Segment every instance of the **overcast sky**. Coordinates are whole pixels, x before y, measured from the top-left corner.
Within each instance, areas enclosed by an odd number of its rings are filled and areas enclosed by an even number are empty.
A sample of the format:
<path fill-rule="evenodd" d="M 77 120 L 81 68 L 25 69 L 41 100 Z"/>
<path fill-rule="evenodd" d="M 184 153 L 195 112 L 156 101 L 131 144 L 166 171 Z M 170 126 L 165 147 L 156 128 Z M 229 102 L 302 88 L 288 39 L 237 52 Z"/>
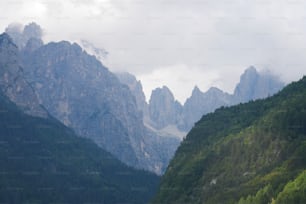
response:
<path fill-rule="evenodd" d="M 0 0 L 0 28 L 3 32 L 9 23 L 18 22 L 25 24 L 34 21 L 44 29 L 44 42 L 64 40 L 74 41 L 82 39 L 88 40 L 98 47 L 106 49 L 109 53 L 106 64 L 111 71 L 127 71 L 137 76 L 142 82 L 148 98 L 152 89 L 166 85 L 172 90 L 176 98 L 183 103 L 190 94 L 195 84 L 204 92 L 211 86 L 215 86 L 231 93 L 239 79 L 240 74 L 252 64 L 259 70 L 264 70 L 268 69 L 278 75 L 286 82 L 299 79 L 306 71 L 306 1 L 300 0 L 63 0 Z"/>

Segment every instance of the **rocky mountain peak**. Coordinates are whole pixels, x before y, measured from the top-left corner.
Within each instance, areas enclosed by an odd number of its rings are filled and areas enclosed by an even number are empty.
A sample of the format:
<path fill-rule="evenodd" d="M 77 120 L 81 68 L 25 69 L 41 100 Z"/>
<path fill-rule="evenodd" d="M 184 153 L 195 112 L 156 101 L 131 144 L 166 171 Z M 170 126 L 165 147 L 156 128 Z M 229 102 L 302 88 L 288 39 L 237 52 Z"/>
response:
<path fill-rule="evenodd" d="M 32 88 L 27 81 L 23 78 L 23 69 L 20 64 L 21 64 L 19 58 L 20 54 L 17 46 L 13 43 L 11 38 L 8 34 L 4 33 L 4 34 L 0 35 L 0 89 L 9 99 L 15 103 L 27 114 L 42 117 L 47 117 L 48 113 L 41 107 L 37 98 Z"/>
<path fill-rule="evenodd" d="M 192 95 L 199 95 L 203 93 L 198 87 L 197 85 L 193 88 Z"/>
<path fill-rule="evenodd" d="M 25 26 L 24 26 L 21 24 L 14 23 L 9 25 L 6 29 L 5 31 L 13 40 L 13 41 L 17 46 L 20 50 L 24 49 L 28 43 L 29 40 L 32 39 L 36 39 L 36 43 L 39 39 L 40 42 L 42 42 L 43 31 L 39 25 L 33 22 L 29 24 Z"/>
<path fill-rule="evenodd" d="M 167 163 L 173 154 L 175 147 L 169 147 L 169 144 L 178 144 L 178 140 L 166 140 L 157 136 L 145 128 L 142 116 L 135 99 L 128 86 L 121 83 L 118 78 L 112 73 L 98 60 L 93 56 L 86 53 L 78 44 L 65 41 L 55 43 L 53 42 L 45 45 L 23 57 L 24 70 L 26 79 L 33 87 L 41 102 L 51 115 L 56 118 L 69 127 L 73 128 L 78 135 L 92 139 L 97 144 L 111 153 L 120 160 L 129 165 L 134 167 L 153 171 L 159 174 L 163 172 Z M 172 150 L 167 152 L 169 148 Z"/>
<path fill-rule="evenodd" d="M 31 22 L 33 23 L 30 23 L 24 27 L 23 34 L 27 39 L 35 38 L 37 39 L 41 39 L 43 34 L 42 28 L 37 24 L 35 22 Z"/>
<path fill-rule="evenodd" d="M 157 88 L 152 91 L 150 99 L 150 104 L 163 103 L 171 103 L 175 101 L 174 97 L 172 93 L 168 87 L 166 86 L 161 87 L 163 88 Z"/>
<path fill-rule="evenodd" d="M 255 67 L 251 66 L 241 75 L 240 80 L 240 81 L 236 87 L 234 93 L 235 103 L 242 102 L 246 102 L 250 100 L 252 100 L 260 98 L 264 98 L 274 94 L 284 86 L 284 83 L 282 82 L 275 76 L 270 73 L 261 73 L 257 71 Z"/>
<path fill-rule="evenodd" d="M 32 52 L 41 47 L 42 45 L 43 47 L 43 41 L 40 39 L 34 38 L 30 38 L 32 39 L 29 39 L 24 49 L 26 53 L 27 52 Z"/>
<path fill-rule="evenodd" d="M 243 75 L 248 74 L 258 74 L 258 73 L 255 67 L 253 65 L 249 67 L 245 70 Z"/>
<path fill-rule="evenodd" d="M 154 122 L 153 126 L 158 129 L 165 127 L 170 124 L 175 124 L 177 120 L 182 108 L 181 104 L 177 101 L 175 99 L 172 93 L 168 87 L 166 86 L 161 87 L 163 88 L 156 88 L 156 89 L 152 91 L 151 97 L 149 103 L 149 112 L 151 120 Z"/>
<path fill-rule="evenodd" d="M 128 86 L 130 90 L 135 98 L 137 105 L 138 109 L 141 111 L 142 111 L 144 117 L 149 117 L 148 114 L 149 114 L 148 109 L 148 105 L 146 101 L 146 99 L 141 82 L 137 80 L 135 76 L 129 73 L 125 72 L 120 72 L 122 73 L 116 73 L 116 75 L 120 82 Z"/>
<path fill-rule="evenodd" d="M 11 45 L 15 47 L 17 47 L 13 42 L 11 38 L 7 33 L 4 33 L 0 35 L 0 42 L 1 48 L 6 47 L 9 45 Z"/>
<path fill-rule="evenodd" d="M 240 77 L 240 81 L 238 85 L 239 87 L 239 84 L 244 85 L 248 84 L 251 85 L 255 83 L 257 78 L 259 77 L 259 74 L 254 66 L 250 66 L 250 67 L 246 69 L 242 75 Z"/>
<path fill-rule="evenodd" d="M 1 77 L 5 77 L 3 75 L 5 72 L 16 73 L 18 72 L 20 68 L 18 65 L 19 61 L 18 59 L 18 55 L 19 55 L 17 46 L 14 44 L 11 38 L 8 34 L 4 33 L 0 35 L 0 62 L 1 68 L 0 70 L 2 74 Z M 14 66 L 6 66 L 9 64 L 14 64 Z"/>
<path fill-rule="evenodd" d="M 207 92 L 208 93 L 218 93 L 223 92 L 223 91 L 216 87 L 210 87 Z"/>

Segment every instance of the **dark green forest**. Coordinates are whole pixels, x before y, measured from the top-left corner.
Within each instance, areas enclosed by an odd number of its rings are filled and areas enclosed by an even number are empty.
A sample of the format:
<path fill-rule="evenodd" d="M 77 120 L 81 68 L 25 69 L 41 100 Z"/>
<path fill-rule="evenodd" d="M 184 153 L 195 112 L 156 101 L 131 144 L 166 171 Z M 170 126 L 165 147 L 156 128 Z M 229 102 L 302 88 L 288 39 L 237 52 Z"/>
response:
<path fill-rule="evenodd" d="M 150 173 L 128 167 L 120 162 L 111 155 L 95 145 L 92 141 L 79 137 L 71 130 L 52 118 L 46 119 L 32 117 L 24 114 L 13 104 L 5 97 L 0 92 L 0 203 L 104 203 L 108 204 L 125 203 L 144 203 L 148 202 L 155 192 L 159 181 L 159 177 Z"/>
<path fill-rule="evenodd" d="M 237 203 L 241 204 L 256 203 L 306 203 L 306 80 L 306 76 L 299 81 L 290 84 L 277 94 L 267 99 L 258 100 L 230 107 L 223 107 L 212 113 L 206 115 L 194 126 L 178 149 L 165 174 L 162 178 L 160 187 L 153 203 L 195 204 L 200 203 Z"/>

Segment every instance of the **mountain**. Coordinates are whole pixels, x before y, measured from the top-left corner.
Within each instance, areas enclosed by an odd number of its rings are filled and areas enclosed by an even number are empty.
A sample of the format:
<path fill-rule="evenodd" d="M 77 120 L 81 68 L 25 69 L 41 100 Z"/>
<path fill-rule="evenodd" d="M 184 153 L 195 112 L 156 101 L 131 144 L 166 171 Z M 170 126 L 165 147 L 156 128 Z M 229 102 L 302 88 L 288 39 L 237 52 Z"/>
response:
<path fill-rule="evenodd" d="M 124 84 L 128 87 L 135 98 L 138 109 L 142 112 L 143 124 L 145 127 L 146 135 L 150 136 L 145 138 L 147 139 L 146 143 L 151 145 L 146 145 L 152 150 L 148 150 L 148 152 L 158 152 L 158 154 L 153 154 L 148 158 L 153 161 L 156 161 L 154 166 L 153 171 L 159 174 L 164 173 L 168 164 L 170 160 L 173 156 L 180 142 L 181 138 L 185 136 L 185 134 L 183 134 L 179 131 L 174 128 L 168 127 L 164 129 L 156 129 L 150 125 L 155 124 L 153 123 L 149 113 L 149 107 L 146 101 L 141 82 L 136 79 L 136 77 L 129 73 L 125 72 L 121 73 L 116 73 L 116 75 L 120 81 L 120 82 Z"/>
<path fill-rule="evenodd" d="M 195 125 L 181 144 L 161 181 L 161 185 L 153 203 L 226 203 L 306 203 L 305 193 L 306 145 L 306 76 L 299 81 L 288 85 L 282 91 L 271 97 L 229 107 L 223 107 L 202 117 Z"/>
<path fill-rule="evenodd" d="M 265 98 L 272 95 L 280 90 L 280 89 L 284 87 L 284 84 L 280 81 L 279 81 L 277 77 L 268 72 L 264 73 L 261 74 L 256 71 L 255 67 L 251 66 L 241 75 L 239 84 L 236 87 L 234 93 L 234 103 L 246 102 L 250 100 L 260 99 Z"/>
<path fill-rule="evenodd" d="M 106 60 L 109 53 L 104 49 L 95 47 L 95 45 L 88 41 L 83 39 L 84 40 L 80 40 L 79 45 L 88 53 L 95 56 L 96 58 L 102 62 Z"/>
<path fill-rule="evenodd" d="M 143 122 L 146 128 L 159 137 L 163 137 L 165 141 L 172 141 L 172 143 L 169 143 L 167 148 L 166 148 L 169 153 L 169 158 L 167 155 L 167 160 L 172 158 L 177 147 L 182 138 L 187 134 L 177 128 L 176 121 L 180 120 L 181 104 L 175 100 L 173 95 L 170 90 L 170 89 L 165 86 L 162 88 L 158 88 L 153 91 L 152 96 L 150 100 L 150 106 L 146 101 L 141 82 L 137 80 L 135 76 L 129 73 L 125 72 L 123 73 L 116 73 L 116 75 L 119 79 L 121 83 L 127 85 L 134 96 L 139 110 L 141 110 L 143 114 Z"/>
<path fill-rule="evenodd" d="M 218 108 L 222 106 L 225 106 L 231 104 L 231 101 L 232 97 L 228 94 L 215 87 L 210 88 L 207 92 L 203 93 L 197 86 L 193 89 L 191 97 L 187 99 L 183 107 L 182 118 L 181 122 L 178 125 L 179 128 L 186 131 L 189 131 L 196 121 L 198 121 L 202 116 L 203 115 L 213 111 Z"/>
<path fill-rule="evenodd" d="M 152 92 L 149 103 L 149 114 L 150 118 L 153 122 L 152 126 L 158 129 L 160 129 L 166 127 L 167 125 L 176 124 L 178 120 L 178 118 L 182 110 L 181 104 L 177 101 L 175 99 L 172 93 L 169 89 L 168 87 L 164 86 L 161 88 L 157 88 L 154 90 Z"/>
<path fill-rule="evenodd" d="M 144 126 L 143 121 L 143 116 L 139 110 L 135 99 L 128 87 L 122 84 L 115 75 L 108 70 L 104 65 L 93 56 L 87 54 L 78 44 L 65 41 L 56 43 L 52 42 L 44 45 L 42 41 L 36 37 L 26 38 L 24 36 L 23 40 L 28 39 L 27 43 L 21 49 L 16 47 L 12 41 L 8 41 L 10 45 L 14 48 L 16 63 L 22 70 L 21 77 L 31 89 L 34 94 L 39 105 L 42 105 L 47 111 L 51 115 L 74 130 L 79 135 L 91 139 L 104 149 L 110 152 L 120 160 L 126 164 L 141 169 L 145 169 L 160 174 L 164 171 L 176 148 L 179 142 L 178 138 L 170 138 L 160 137 Z M 27 96 L 23 95 L 20 100 L 27 100 Z M 25 36 L 25 30 L 18 33 Z M 168 148 L 172 148 L 170 152 Z M 30 26 L 25 26 L 25 29 Z"/>
<path fill-rule="evenodd" d="M 57 43 L 50 43 L 41 47 L 33 52 L 24 54 L 23 63 L 26 80 L 31 84 L 41 103 L 47 109 L 50 114 L 58 119 L 68 126 L 74 129 L 78 134 L 93 140 L 100 146 L 110 152 L 122 161 L 131 166 L 152 170 L 154 164 L 144 155 L 153 153 L 146 151 L 148 145 L 145 141 L 145 129 L 142 123 L 142 117 L 137 107 L 135 99 L 132 95 L 127 87 L 121 84 L 115 75 L 110 72 L 94 57 L 89 55 L 85 52 L 76 44 L 72 44 L 65 41 Z"/>
<path fill-rule="evenodd" d="M 0 195 L 0 202 L 3 203 L 137 203 L 142 204 L 148 202 L 156 190 L 160 178 L 154 174 L 139 170 L 134 169 L 125 165 L 115 158 L 109 153 L 100 148 L 90 140 L 79 137 L 71 130 L 53 118 L 43 118 L 30 116 L 25 114 L 0 91 L 0 184 L 1 188 Z"/>
<path fill-rule="evenodd" d="M 136 103 L 139 110 L 142 111 L 143 115 L 143 117 L 147 117 L 149 113 L 148 107 L 148 103 L 147 105 L 145 94 L 144 94 L 141 82 L 137 80 L 135 76 L 129 73 L 125 72 L 119 72 L 121 73 L 116 73 L 116 75 L 122 84 L 123 84 L 127 85 L 130 90 L 135 98 L 136 99 Z"/>
<path fill-rule="evenodd" d="M 25 112 L 33 116 L 48 117 L 48 114 L 40 104 L 32 88 L 28 83 L 23 77 L 24 71 L 20 64 L 20 59 L 18 49 L 12 42 L 11 38 L 7 34 L 3 33 L 5 34 L 0 35 L 0 68 L 1 66 L 0 73 L 0 90 L 4 93 Z"/>
<path fill-rule="evenodd" d="M 29 24 L 25 26 L 24 26 L 21 24 L 15 23 L 11 24 L 5 29 L 5 33 L 6 33 L 12 38 L 14 42 L 20 50 L 26 47 L 27 44 L 30 39 L 35 39 L 42 42 L 41 40 L 43 33 L 43 31 L 39 25 L 33 22 Z"/>
<path fill-rule="evenodd" d="M 191 95 L 182 106 L 177 100 L 176 102 L 170 90 L 166 87 L 156 89 L 152 91 L 151 97 L 149 103 L 149 117 L 151 121 L 151 126 L 158 130 L 162 130 L 168 126 L 175 126 L 178 132 L 188 132 L 203 115 L 211 112 L 220 107 L 234 105 L 252 100 L 265 98 L 274 94 L 284 87 L 284 83 L 279 80 L 276 76 L 269 72 L 258 72 L 252 65 L 242 74 L 233 94 L 229 94 L 215 87 L 212 87 L 204 93 L 196 86 L 194 88 Z"/>
<path fill-rule="evenodd" d="M 281 89 L 284 85 L 278 78 L 267 72 L 261 73 L 257 72 L 254 67 L 250 67 L 241 75 L 241 79 L 234 94 L 229 94 L 217 88 L 213 87 L 204 93 L 196 86 L 192 92 L 192 96 L 188 98 L 183 106 L 177 101 L 175 99 L 170 89 L 165 86 L 153 90 L 148 105 L 146 102 L 142 87 L 141 82 L 137 81 L 136 77 L 128 73 L 117 73 L 117 76 L 122 83 L 128 86 L 130 90 L 136 99 L 138 109 L 142 111 L 143 115 L 143 122 L 147 130 L 152 132 L 148 134 L 155 135 L 164 138 L 164 141 L 168 141 L 168 143 L 163 145 L 169 146 L 167 156 L 164 156 L 164 161 L 169 161 L 172 157 L 179 143 L 173 139 L 182 140 L 187 134 L 187 133 L 204 114 L 212 112 L 216 109 L 223 106 L 228 106 L 251 100 L 258 98 L 263 98 L 272 95 Z M 161 153 L 163 148 L 156 146 L 160 151 Z M 242 92 L 251 94 L 248 95 L 243 95 Z M 161 168 L 164 170 L 168 163 Z"/>

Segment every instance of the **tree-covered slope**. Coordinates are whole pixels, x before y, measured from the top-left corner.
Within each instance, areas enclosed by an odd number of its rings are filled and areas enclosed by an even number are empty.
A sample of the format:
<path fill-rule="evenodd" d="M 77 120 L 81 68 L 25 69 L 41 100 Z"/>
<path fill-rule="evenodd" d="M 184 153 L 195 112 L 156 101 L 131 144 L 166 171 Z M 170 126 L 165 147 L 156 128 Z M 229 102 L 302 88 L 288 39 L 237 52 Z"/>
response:
<path fill-rule="evenodd" d="M 78 137 L 69 129 L 54 119 L 45 119 L 33 117 L 24 114 L 12 103 L 0 93 L 0 203 L 108 203 L 146 203 L 154 193 L 159 181 L 157 176 L 147 172 L 133 169 L 128 167 L 100 148 L 90 140 Z"/>
<path fill-rule="evenodd" d="M 293 191 L 290 182 L 295 179 L 299 180 L 301 186 L 305 186 L 305 173 L 301 173 L 306 169 L 306 76 L 299 81 L 291 84 L 274 96 L 264 100 L 259 100 L 227 108 L 221 108 L 210 114 L 204 115 L 187 136 L 178 149 L 165 174 L 162 178 L 158 194 L 155 198 L 154 203 L 252 203 L 286 203 L 285 199 L 300 199 L 298 203 L 306 203 L 305 196 L 305 190 L 292 194 L 287 192 Z M 295 197 L 286 198 L 290 195 Z"/>

